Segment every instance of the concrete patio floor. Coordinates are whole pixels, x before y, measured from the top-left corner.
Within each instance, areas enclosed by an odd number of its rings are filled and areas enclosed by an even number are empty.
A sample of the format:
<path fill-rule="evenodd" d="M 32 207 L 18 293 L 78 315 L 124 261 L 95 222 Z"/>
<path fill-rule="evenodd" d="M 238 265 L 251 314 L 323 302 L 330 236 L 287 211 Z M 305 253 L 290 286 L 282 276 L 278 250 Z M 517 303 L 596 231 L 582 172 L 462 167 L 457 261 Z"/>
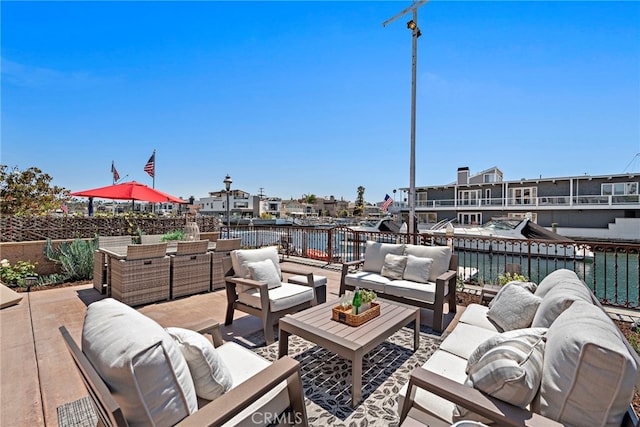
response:
<path fill-rule="evenodd" d="M 87 305 L 104 297 L 89 284 L 83 285 L 25 293 L 20 304 L 0 310 L 0 425 L 4 427 L 17 426 L 58 426 L 57 406 L 85 397 L 87 393 L 59 332 L 58 328 L 64 325 L 79 344 Z M 147 305 L 138 309 L 165 326 L 177 325 L 204 319 L 213 319 L 223 325 L 226 306 L 226 292 L 222 289 L 213 292 L 191 296 L 173 301 Z M 260 319 L 236 311 L 235 322 L 229 327 L 222 327 L 223 339 L 230 340 L 237 336 L 245 336 L 261 329 Z M 322 268 L 323 264 L 309 265 L 295 264 L 296 269 L 328 277 L 327 300 L 337 299 L 341 272 L 335 268 Z M 421 310 L 422 324 L 431 325 L 431 311 Z"/>

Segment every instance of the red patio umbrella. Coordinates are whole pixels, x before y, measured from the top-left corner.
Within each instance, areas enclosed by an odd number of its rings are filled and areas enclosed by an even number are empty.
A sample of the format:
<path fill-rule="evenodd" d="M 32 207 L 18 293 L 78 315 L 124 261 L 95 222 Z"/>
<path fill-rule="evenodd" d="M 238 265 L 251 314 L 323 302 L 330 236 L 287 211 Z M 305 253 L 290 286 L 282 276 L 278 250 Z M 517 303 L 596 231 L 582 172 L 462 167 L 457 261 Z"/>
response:
<path fill-rule="evenodd" d="M 135 181 L 123 183 L 88 190 L 75 192 L 70 194 L 72 196 L 124 200 L 134 200 L 152 202 L 188 203 L 185 200 L 157 190 Z"/>

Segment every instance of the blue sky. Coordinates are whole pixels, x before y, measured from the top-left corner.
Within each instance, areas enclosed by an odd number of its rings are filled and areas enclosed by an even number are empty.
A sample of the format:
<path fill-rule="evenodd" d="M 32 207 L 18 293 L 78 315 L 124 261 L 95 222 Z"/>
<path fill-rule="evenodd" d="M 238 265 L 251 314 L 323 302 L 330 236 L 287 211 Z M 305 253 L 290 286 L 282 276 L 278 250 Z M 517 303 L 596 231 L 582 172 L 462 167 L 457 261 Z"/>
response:
<path fill-rule="evenodd" d="M 365 186 L 365 200 L 377 203 L 395 188 L 409 187 L 411 64 L 411 33 L 406 27 L 408 16 L 383 27 L 381 23 L 411 5 L 411 1 L 255 2 L 19 2 L 1 1 L 1 163 L 25 169 L 35 165 L 54 177 L 53 183 L 75 191 L 111 184 L 111 161 L 123 178 L 153 184 L 142 167 L 156 149 L 156 188 L 181 197 L 201 197 L 223 188 L 224 175 L 231 174 L 234 188 L 286 198 L 311 194 L 355 200 L 357 186 Z M 468 166 L 473 173 L 498 165 L 507 179 L 640 172 L 640 162 L 632 160 L 640 150 L 640 2 L 479 2 L 431 1 L 419 9 L 416 144 L 416 186 L 454 182 L 458 166 Z"/>

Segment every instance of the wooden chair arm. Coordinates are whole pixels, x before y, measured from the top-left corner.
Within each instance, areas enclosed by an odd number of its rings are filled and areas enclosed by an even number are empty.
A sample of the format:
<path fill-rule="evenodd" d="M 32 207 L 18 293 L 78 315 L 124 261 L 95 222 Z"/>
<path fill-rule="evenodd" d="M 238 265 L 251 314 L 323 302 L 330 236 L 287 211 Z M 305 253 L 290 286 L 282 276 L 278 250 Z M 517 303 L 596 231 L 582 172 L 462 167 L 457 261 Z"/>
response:
<path fill-rule="evenodd" d="M 307 276 L 309 273 L 307 271 L 295 268 L 288 265 L 284 268 L 281 263 L 281 270 L 284 273 L 289 273 L 295 275 L 302 275 Z"/>
<path fill-rule="evenodd" d="M 240 285 L 257 288 L 261 288 L 262 287 L 267 288 L 268 286 L 266 282 L 262 282 L 251 279 L 246 278 L 232 277 L 228 277 L 224 279 L 227 282 L 232 283 L 236 285 Z"/>
<path fill-rule="evenodd" d="M 502 401 L 487 395 L 478 390 L 459 383 L 435 373 L 419 367 L 411 373 L 407 394 L 404 401 L 401 413 L 401 422 L 405 419 L 413 404 L 415 397 L 416 388 L 421 388 L 437 395 L 449 401 L 464 407 L 471 411 L 489 419 L 502 426 L 520 427 L 525 426 L 561 426 L 562 424 L 540 415 Z"/>
<path fill-rule="evenodd" d="M 347 268 L 351 267 L 364 263 L 365 260 L 363 259 L 358 259 L 360 260 L 356 260 L 348 262 L 343 263 L 343 269 L 344 271 L 345 267 Z"/>
<path fill-rule="evenodd" d="M 283 381 L 287 381 L 289 396 L 293 413 L 288 415 L 287 419 L 292 421 L 298 426 L 307 426 L 307 418 L 301 381 L 299 363 L 290 357 L 285 356 L 247 380 L 203 407 L 176 425 L 181 427 L 190 426 L 219 426 L 229 421 L 247 407 Z M 267 416 L 271 416 L 275 414 L 256 414 L 261 417 L 258 421 L 263 421 Z"/>
<path fill-rule="evenodd" d="M 437 278 L 438 281 L 449 282 L 451 279 L 456 277 L 457 275 L 457 271 L 449 270 L 443 273 L 439 276 Z"/>

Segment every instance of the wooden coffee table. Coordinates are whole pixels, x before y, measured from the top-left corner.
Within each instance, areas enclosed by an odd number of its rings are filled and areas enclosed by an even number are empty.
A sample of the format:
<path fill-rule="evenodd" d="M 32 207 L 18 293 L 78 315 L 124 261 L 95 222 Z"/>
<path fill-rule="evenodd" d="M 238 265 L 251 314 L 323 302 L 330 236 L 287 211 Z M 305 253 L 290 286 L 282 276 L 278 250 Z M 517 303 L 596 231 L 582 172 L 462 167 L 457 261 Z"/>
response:
<path fill-rule="evenodd" d="M 382 300 L 376 300 L 380 303 L 381 315 L 357 327 L 354 327 L 332 320 L 332 308 L 338 305 L 337 301 L 330 302 L 318 305 L 298 313 L 282 317 L 279 321 L 279 358 L 288 354 L 288 340 L 290 335 L 294 334 L 304 339 L 314 343 L 352 362 L 352 406 L 354 407 L 361 401 L 362 393 L 362 374 L 363 356 L 379 345 L 401 328 L 409 323 L 414 323 L 414 352 L 419 348 L 420 316 L 420 308 Z"/>

